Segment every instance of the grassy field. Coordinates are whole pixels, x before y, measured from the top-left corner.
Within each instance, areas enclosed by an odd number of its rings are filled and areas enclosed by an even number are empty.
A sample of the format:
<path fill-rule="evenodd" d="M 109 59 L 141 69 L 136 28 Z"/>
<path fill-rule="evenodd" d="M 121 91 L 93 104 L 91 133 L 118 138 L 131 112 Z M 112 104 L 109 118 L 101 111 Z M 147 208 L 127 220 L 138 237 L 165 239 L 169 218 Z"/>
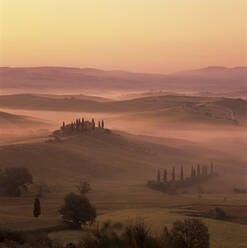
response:
<path fill-rule="evenodd" d="M 82 99 L 74 97 L 68 97 L 66 96 L 58 98 L 44 95 L 19 94 L 17 95 L 0 95 L 0 107 L 4 108 L 15 109 L 61 111 L 73 111 L 113 113 L 131 113 L 152 112 L 154 113 L 148 113 L 149 117 L 166 116 L 163 114 L 168 114 L 171 112 L 176 112 L 179 118 L 179 114 L 192 114 L 192 116 L 204 117 L 205 120 L 220 120 L 222 119 L 226 121 L 245 118 L 247 117 L 247 101 L 240 99 L 235 99 L 216 97 L 177 96 L 172 95 L 168 96 L 156 96 L 120 101 L 99 102 L 95 100 Z M 187 122 L 191 119 L 187 118 Z M 193 118 L 191 120 L 193 123 Z"/>
<path fill-rule="evenodd" d="M 37 219 L 32 216 L 33 200 L 36 193 L 34 186 L 30 188 L 30 192 L 24 194 L 19 198 L 1 197 L 0 212 L 0 227 L 21 230 L 38 230 L 44 228 L 50 228 L 50 238 L 65 243 L 69 241 L 77 241 L 85 236 L 85 232 L 67 230 L 53 232 L 52 229 L 62 224 L 61 218 L 58 212 L 65 194 L 72 191 L 76 191 L 76 185 L 81 180 L 89 180 L 93 190 L 87 195 L 97 209 L 98 215 L 97 221 L 102 222 L 108 220 L 126 223 L 132 219 L 143 218 L 147 224 L 151 226 L 155 232 L 160 232 L 164 225 L 170 226 L 177 219 L 187 218 L 183 212 L 184 208 L 192 207 L 198 209 L 213 209 L 217 206 L 236 210 L 228 212 L 235 215 L 237 211 L 245 214 L 247 203 L 245 195 L 232 194 L 232 188 L 245 185 L 245 161 L 242 157 L 234 156 L 229 152 L 218 151 L 200 144 L 180 139 L 166 139 L 132 135 L 119 132 L 107 132 L 101 129 L 94 132 L 87 132 L 83 134 L 62 138 L 56 141 L 51 137 L 42 140 L 13 145 L 6 145 L 0 146 L 0 168 L 20 166 L 29 168 L 34 177 L 35 186 L 43 182 L 50 188 L 50 193 L 45 193 L 41 201 L 41 207 L 42 215 Z M 147 180 L 155 179 L 158 168 L 166 168 L 170 171 L 173 166 L 179 171 L 181 165 L 185 166 L 185 177 L 190 175 L 191 166 L 199 163 L 208 165 L 212 160 L 217 166 L 220 176 L 209 183 L 201 184 L 206 194 L 198 195 L 196 188 L 188 189 L 188 193 L 170 195 L 149 189 L 146 185 Z M 242 248 L 246 246 L 245 236 L 246 232 L 246 225 L 227 221 L 208 219 L 203 219 L 208 226 L 210 231 L 212 248 Z"/>
<path fill-rule="evenodd" d="M 184 219 L 184 216 L 172 212 L 178 209 L 154 208 L 147 209 L 142 209 L 134 210 L 132 209 L 116 211 L 109 214 L 106 214 L 99 217 L 99 220 L 102 221 L 110 220 L 114 222 L 118 222 L 119 221 L 127 223 L 132 220 L 136 218 L 140 218 L 144 220 L 146 224 L 150 226 L 154 232 L 162 232 L 164 226 L 171 227 L 173 222 L 180 219 Z M 211 236 L 211 247 L 214 248 L 224 247 L 225 248 L 242 248 L 246 247 L 247 243 L 246 237 L 247 231 L 247 226 L 242 225 L 234 223 L 232 223 L 216 220 L 206 219 L 202 219 L 207 225 L 209 229 Z"/>
<path fill-rule="evenodd" d="M 227 206 L 229 209 L 234 207 L 237 211 L 246 213 L 247 199 L 239 195 L 227 194 L 229 195 L 211 194 L 206 194 L 199 198 L 197 194 L 189 195 L 181 195 L 171 196 L 158 192 L 154 192 L 148 189 L 140 187 L 140 191 L 136 191 L 137 187 L 131 186 L 120 191 L 120 187 L 116 183 L 111 195 L 106 193 L 102 195 L 100 191 L 95 189 L 89 196 L 93 203 L 96 207 L 98 212 L 97 222 L 106 222 L 104 221 L 120 222 L 126 224 L 137 219 L 142 219 L 152 228 L 153 232 L 158 233 L 163 230 L 164 225 L 171 227 L 172 223 L 176 220 L 187 218 L 184 214 L 184 209 L 191 208 L 202 208 L 213 209 L 217 206 L 223 208 Z M 79 241 L 86 233 L 82 231 L 75 231 L 69 230 L 52 232 L 52 228 L 62 224 L 61 218 L 57 212 L 62 203 L 62 194 L 52 194 L 41 199 L 42 216 L 37 219 L 32 216 L 33 197 L 11 198 L 1 198 L 0 215 L 1 222 L 0 227 L 21 230 L 32 230 L 44 228 L 51 228 L 50 237 L 55 240 L 64 243 L 71 241 Z M 217 248 L 221 247 L 230 248 L 234 247 L 241 248 L 246 246 L 246 238 L 247 226 L 242 224 L 219 220 L 201 218 L 207 224 L 211 237 L 211 248 Z M 118 193 L 122 196 L 118 200 L 114 195 Z M 227 195 L 227 201 L 223 200 Z"/>
<path fill-rule="evenodd" d="M 174 221 L 178 220 L 182 220 L 187 217 L 173 212 L 181 210 L 182 209 L 160 208 L 145 208 L 143 209 L 128 209 L 124 210 L 114 211 L 110 213 L 99 216 L 97 220 L 100 224 L 106 221 L 111 221 L 112 223 L 119 222 L 123 223 L 125 225 L 132 223 L 139 220 L 144 220 L 145 224 L 151 228 L 153 233 L 160 234 L 163 230 L 164 226 L 171 227 Z M 210 242 L 211 248 L 217 248 L 221 247 L 228 248 L 242 248 L 246 247 L 247 243 L 246 236 L 247 230 L 247 226 L 218 220 L 202 219 L 204 223 L 208 226 L 210 234 Z M 77 242 L 81 239 L 87 234 L 83 231 L 60 231 L 48 234 L 50 238 L 61 243 L 72 242 Z"/>

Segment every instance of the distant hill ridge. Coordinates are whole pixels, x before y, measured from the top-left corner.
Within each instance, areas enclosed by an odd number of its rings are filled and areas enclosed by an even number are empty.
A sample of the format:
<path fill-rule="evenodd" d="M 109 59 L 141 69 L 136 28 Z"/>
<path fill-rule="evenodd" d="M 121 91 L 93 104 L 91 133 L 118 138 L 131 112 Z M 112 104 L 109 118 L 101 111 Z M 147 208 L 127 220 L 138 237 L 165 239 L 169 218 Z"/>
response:
<path fill-rule="evenodd" d="M 247 120 L 247 100 L 216 97 L 204 97 L 182 96 L 177 96 L 171 95 L 146 97 L 128 100 L 118 101 L 110 101 L 100 102 L 88 99 L 65 97 L 60 96 L 54 98 L 49 96 L 25 94 L 20 94 L 18 95 L 4 95 L 0 96 L 0 107 L 17 109 L 40 110 L 85 112 L 112 113 L 144 113 L 144 117 L 156 118 L 171 116 L 176 118 L 172 121 L 178 121 L 181 117 L 185 117 L 189 121 L 197 119 L 200 117 L 200 121 L 207 121 L 220 120 L 237 123 Z"/>
<path fill-rule="evenodd" d="M 43 89 L 99 89 L 110 90 L 157 89 L 165 89 L 169 90 L 173 89 L 208 90 L 222 90 L 222 86 L 225 90 L 230 89 L 244 89 L 245 87 L 247 72 L 247 67 L 236 67 L 232 68 L 220 67 L 210 67 L 194 70 L 170 74 L 159 74 L 135 73 L 115 70 L 111 71 L 106 71 L 93 68 L 58 67 L 57 67 L 0 67 L 0 87 L 4 88 Z"/>

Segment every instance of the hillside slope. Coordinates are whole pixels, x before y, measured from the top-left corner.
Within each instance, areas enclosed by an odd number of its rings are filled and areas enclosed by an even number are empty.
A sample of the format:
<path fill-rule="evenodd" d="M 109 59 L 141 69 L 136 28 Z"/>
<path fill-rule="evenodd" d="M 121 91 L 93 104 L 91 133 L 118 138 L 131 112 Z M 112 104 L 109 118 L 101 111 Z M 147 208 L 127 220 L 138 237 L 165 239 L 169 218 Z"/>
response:
<path fill-rule="evenodd" d="M 141 112 L 132 117 L 148 120 L 159 121 L 163 121 L 171 123 L 190 123 L 213 124 L 230 124 L 237 125 L 241 123 L 242 121 L 245 122 L 247 117 L 247 108 L 246 103 L 236 101 L 232 101 L 229 99 L 218 100 L 220 101 L 211 102 L 191 103 L 187 103 L 176 106 L 168 107 L 160 110 Z"/>
<path fill-rule="evenodd" d="M 172 154 L 183 157 L 183 152 L 177 149 L 159 145 L 154 145 L 147 143 L 142 144 L 141 142 L 131 141 L 117 134 L 111 133 L 105 133 L 104 130 L 98 130 L 95 132 L 88 132 L 78 135 L 67 137 L 58 141 L 52 141 L 52 138 L 46 142 L 41 142 L 34 144 L 25 144 L 1 147 L 0 152 L 1 159 L 0 166 L 3 167 L 6 165 L 11 166 L 23 166 L 31 169 L 35 176 L 50 183 L 52 181 L 70 183 L 75 180 L 84 177 L 115 180 L 119 180 L 119 178 L 128 178 L 130 175 L 133 180 L 139 170 L 145 171 L 144 176 L 158 166 L 161 161 L 162 153 L 165 153 L 172 158 Z"/>
<path fill-rule="evenodd" d="M 26 127 L 28 127 L 41 126 L 46 124 L 38 120 L 27 116 L 10 114 L 10 113 L 0 111 L 0 127 L 5 129 L 16 128 L 16 129 Z"/>
<path fill-rule="evenodd" d="M 166 168 L 170 170 L 174 165 L 178 173 L 182 164 L 185 170 L 185 176 L 190 176 L 191 165 L 196 163 L 209 164 L 212 160 L 216 163 L 218 169 L 223 168 L 224 174 L 232 175 L 232 173 L 238 175 L 243 175 L 244 168 L 243 163 L 240 158 L 233 158 L 228 155 L 217 152 L 204 147 L 200 147 L 196 144 L 190 144 L 189 148 L 184 149 L 180 140 L 176 148 L 176 140 L 160 144 L 140 139 L 136 136 L 126 136 L 102 130 L 95 130 L 97 131 L 88 132 L 51 141 L 28 144 L 23 144 L 6 146 L 2 146 L 0 150 L 0 167 L 28 167 L 34 175 L 35 181 L 45 182 L 52 185 L 57 184 L 67 187 L 77 183 L 80 179 L 114 182 L 128 184 L 128 182 L 145 184 L 147 180 L 155 178 L 157 169 Z M 234 167 L 231 165 L 234 160 Z"/>
<path fill-rule="evenodd" d="M 16 109 L 39 110 L 66 111 L 73 111 L 107 113 L 138 113 L 142 112 L 143 114 L 137 116 L 148 118 L 168 118 L 168 120 L 171 116 L 173 121 L 180 120 L 178 121 L 184 120 L 188 122 L 194 122 L 194 121 L 210 123 L 225 122 L 235 124 L 240 123 L 247 118 L 247 101 L 239 99 L 208 97 L 176 96 L 157 96 L 133 99 L 122 101 L 100 102 L 75 98 L 56 98 L 51 97 L 26 94 L 21 94 L 19 95 L 4 95 L 0 96 L 0 107 Z"/>

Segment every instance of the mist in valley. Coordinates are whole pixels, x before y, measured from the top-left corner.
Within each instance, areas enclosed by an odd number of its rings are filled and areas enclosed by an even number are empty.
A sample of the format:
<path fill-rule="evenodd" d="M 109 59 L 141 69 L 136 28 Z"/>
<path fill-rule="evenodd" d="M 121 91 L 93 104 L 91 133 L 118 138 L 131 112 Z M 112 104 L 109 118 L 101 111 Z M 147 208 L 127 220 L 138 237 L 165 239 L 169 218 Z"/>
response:
<path fill-rule="evenodd" d="M 0 25 L 2 37 L 0 51 L 0 248 L 223 248 L 247 248 L 246 230 L 247 218 L 247 85 L 246 48 L 243 37 L 245 14 L 243 1 L 113 1 L 33 1 L 3 0 L 0 5 L 3 9 Z"/>
<path fill-rule="evenodd" d="M 231 183 L 231 188 L 236 182 L 236 187 L 239 183 L 243 185 L 245 177 L 242 173 L 245 169 L 246 158 L 245 154 L 247 145 L 246 139 L 247 135 L 245 123 L 245 118 L 238 124 L 228 122 L 228 120 L 224 120 L 219 123 L 212 121 L 208 123 L 200 121 L 201 122 L 175 120 L 171 121 L 165 114 L 158 118 L 154 118 L 148 115 L 145 115 L 146 111 L 117 113 L 72 111 L 57 111 L 18 109 L 13 107 L 9 108 L 0 108 L 0 111 L 14 115 L 23 117 L 27 120 L 34 120 L 41 123 L 22 123 L 22 128 L 17 124 L 12 126 L 2 121 L 0 134 L 1 140 L 1 145 L 39 142 L 43 142 L 49 140 L 49 135 L 56 130 L 60 128 L 63 122 L 68 123 L 74 121 L 78 118 L 83 118 L 87 120 L 95 119 L 96 123 L 100 120 L 104 120 L 105 127 L 131 140 L 139 140 L 139 142 L 150 142 L 156 144 L 163 145 L 190 152 L 193 162 L 193 156 L 200 156 L 204 149 L 207 154 L 207 162 L 210 163 L 214 158 L 221 159 L 225 156 L 232 161 L 227 167 L 228 175 L 232 171 L 239 175 L 239 178 L 231 180 L 231 178 L 226 179 Z M 58 91 L 57 94 L 42 95 L 42 97 L 46 97 L 54 99 L 67 99 L 70 93 L 63 92 L 62 96 Z M 118 96 L 124 93 L 121 91 L 114 94 Z M 164 161 L 164 166 L 172 166 Z M 235 165 L 234 161 L 238 161 L 239 166 Z M 87 96 L 83 91 L 80 95 Z M 100 96 L 106 98 L 106 94 Z M 193 163 L 199 163 L 198 159 Z M 178 167 L 180 164 L 173 163 Z"/>
<path fill-rule="evenodd" d="M 9 26 L 3 34 L 7 42 L 4 47 L 3 65 L 12 64 L 19 46 L 21 50 L 16 55 L 16 63 L 23 66 L 6 66 L 0 67 L 0 247 L 17 248 L 159 248 L 242 248 L 247 246 L 246 234 L 247 216 L 247 92 L 246 84 L 247 67 L 241 65 L 244 60 L 244 49 L 240 45 L 242 38 L 234 42 L 238 38 L 240 14 L 233 7 L 233 3 L 228 6 L 226 19 L 217 10 L 224 9 L 223 5 L 198 3 L 182 19 L 183 11 L 169 11 L 173 4 L 160 1 L 129 7 L 130 1 L 117 2 L 106 4 L 101 1 L 78 1 L 49 3 L 45 16 L 42 8 L 46 1 L 39 1 L 30 9 L 23 3 L 16 5 L 19 13 L 12 16 Z M 42 61 L 52 65 L 63 62 L 65 66 L 24 66 L 29 62 L 36 65 Z M 229 13 L 238 14 L 226 28 L 222 28 L 222 20 L 229 20 Z M 14 33 L 15 20 L 20 24 L 27 21 L 28 32 L 18 28 Z M 71 11 L 74 4 L 84 8 L 74 9 L 72 18 L 67 15 L 63 22 L 63 14 Z M 6 1 L 7 11 L 12 13 L 14 4 Z M 30 15 L 34 11 L 42 13 L 38 20 Z M 29 34 L 29 29 L 33 31 L 25 42 L 18 39 Z M 231 36 L 231 47 L 226 40 L 223 33 Z M 226 66 L 207 66 L 216 62 Z M 93 67 L 78 67 L 88 62 Z M 208 42 L 200 42 L 198 47 L 198 36 Z M 103 5 L 99 9 L 94 6 L 96 2 Z M 65 8 L 57 8 L 61 4 L 69 5 Z M 102 10 L 109 12 L 104 19 Z M 210 13 L 210 18 L 206 17 L 201 13 Z M 176 20 L 176 28 L 169 28 Z M 18 41 L 13 44 L 13 33 Z M 12 37 L 8 41 L 8 30 Z M 221 31 L 217 33 L 217 23 Z M 29 41 L 37 43 L 34 47 Z M 235 61 L 241 61 L 240 67 Z M 156 9 L 158 2 L 162 5 Z M 82 12 L 90 6 L 89 11 Z M 185 9 L 191 5 L 186 3 Z M 198 17 L 193 21 L 195 13 Z"/>
<path fill-rule="evenodd" d="M 75 190 L 80 181 L 88 182 L 93 189 L 88 198 L 98 207 L 101 218 L 112 218 L 111 215 L 125 210 L 132 211 L 138 209 L 146 216 L 143 209 L 156 209 L 164 206 L 168 209 L 174 209 L 174 203 L 178 209 L 194 204 L 194 209 L 203 215 L 206 209 L 211 209 L 210 205 L 224 206 L 224 211 L 233 211 L 228 205 L 234 205 L 236 211 L 244 211 L 242 205 L 247 200 L 233 191 L 246 188 L 246 152 L 247 146 L 246 101 L 236 98 L 223 98 L 219 96 L 200 96 L 192 91 L 182 91 L 124 90 L 104 92 L 95 90 L 75 91 L 59 90 L 43 91 L 29 89 L 25 91 L 4 91 L 0 97 L 0 153 L 2 170 L 15 167 L 26 168 L 32 173 L 34 183 L 14 204 L 11 199 L 6 206 L 23 205 L 30 209 L 30 203 L 40 187 L 49 189 L 40 200 L 48 206 L 49 212 L 39 219 L 43 221 L 35 223 L 26 211 L 24 219 L 16 219 L 19 213 L 17 209 L 10 215 L 1 214 L 1 218 L 6 222 L 9 228 L 26 228 L 26 220 L 35 229 L 57 224 L 58 218 L 57 209 L 65 194 Z M 168 182 L 173 180 L 172 171 L 175 170 L 175 179 L 178 184 L 182 167 L 185 180 L 190 180 L 192 167 L 210 168 L 210 164 L 214 166 L 215 176 L 196 185 L 165 193 L 148 188 L 147 182 L 156 182 L 158 170 L 168 172 Z M 65 132 L 63 127 L 78 122 L 78 119 L 91 123 L 94 119 L 95 130 Z M 98 126 L 98 122 L 104 120 L 104 128 Z M 0 206 L 0 211 L 6 211 L 5 206 Z"/>

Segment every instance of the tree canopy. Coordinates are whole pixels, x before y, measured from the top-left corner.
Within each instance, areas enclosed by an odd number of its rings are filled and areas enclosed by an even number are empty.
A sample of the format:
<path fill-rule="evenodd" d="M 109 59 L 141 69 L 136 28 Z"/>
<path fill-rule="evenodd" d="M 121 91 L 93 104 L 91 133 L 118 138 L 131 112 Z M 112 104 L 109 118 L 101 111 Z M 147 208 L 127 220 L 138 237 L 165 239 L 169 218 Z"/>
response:
<path fill-rule="evenodd" d="M 63 205 L 59 211 L 62 216 L 62 217 L 65 222 L 73 224 L 75 228 L 80 228 L 82 224 L 84 224 L 87 222 L 93 223 L 96 217 L 96 210 L 91 204 L 89 200 L 84 196 L 73 193 L 69 193 L 69 194 L 65 196 Z"/>
<path fill-rule="evenodd" d="M 170 247 L 179 248 L 209 248 L 209 234 L 207 226 L 200 220 L 196 219 L 186 219 L 183 221 L 176 221 L 173 225 L 173 226 L 169 233 L 167 229 L 165 229 L 166 238 L 169 242 Z"/>
<path fill-rule="evenodd" d="M 0 174 L 0 179 L 1 193 L 5 195 L 14 196 L 20 196 L 21 192 L 21 188 L 25 189 L 26 191 L 28 184 L 32 184 L 33 181 L 32 176 L 30 172 L 27 168 L 5 168 Z"/>

